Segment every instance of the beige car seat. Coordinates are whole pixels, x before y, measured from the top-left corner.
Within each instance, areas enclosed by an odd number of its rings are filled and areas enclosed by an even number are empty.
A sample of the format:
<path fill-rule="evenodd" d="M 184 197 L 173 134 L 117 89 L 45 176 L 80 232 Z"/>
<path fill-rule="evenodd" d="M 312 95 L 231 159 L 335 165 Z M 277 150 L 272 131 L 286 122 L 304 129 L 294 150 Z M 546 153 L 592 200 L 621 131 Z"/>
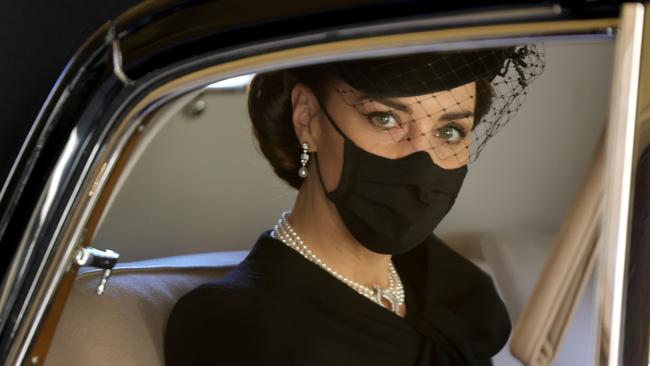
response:
<path fill-rule="evenodd" d="M 78 275 L 54 336 L 45 364 L 49 366 L 112 365 L 131 366 L 164 365 L 163 354 L 163 335 L 169 313 L 177 300 L 183 295 L 200 284 L 222 276 L 243 260 L 247 251 L 196 254 L 126 263 L 117 266 L 108 282 L 105 293 L 100 296 L 95 293 L 101 276 L 101 270 L 86 271 Z"/>

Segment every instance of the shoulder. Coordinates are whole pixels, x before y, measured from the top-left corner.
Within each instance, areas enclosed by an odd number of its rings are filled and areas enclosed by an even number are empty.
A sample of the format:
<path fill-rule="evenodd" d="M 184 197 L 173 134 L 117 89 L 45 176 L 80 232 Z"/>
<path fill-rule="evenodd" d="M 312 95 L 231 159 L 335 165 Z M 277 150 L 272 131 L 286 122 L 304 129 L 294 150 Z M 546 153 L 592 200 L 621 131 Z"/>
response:
<path fill-rule="evenodd" d="M 174 306 L 170 314 L 168 324 L 168 329 L 177 323 L 182 324 L 190 324 L 195 327 L 206 327 L 212 325 L 212 321 L 217 321 L 221 322 L 230 319 L 220 315 L 234 310 L 238 310 L 235 314 L 240 314 L 242 310 L 247 310 L 250 302 L 245 299 L 253 295 L 252 291 L 246 291 L 236 287 L 230 286 L 224 286 L 217 282 L 210 282 L 202 285 L 194 289 L 180 298 Z"/>
<path fill-rule="evenodd" d="M 179 299 L 171 311 L 166 327 L 164 341 L 165 363 L 170 366 L 190 364 L 194 365 L 211 364 L 217 355 L 215 346 L 219 345 L 219 361 L 248 365 L 245 361 L 247 357 L 255 357 L 250 353 L 259 354 L 277 347 L 271 343 L 279 338 L 268 337 L 264 334 L 274 327 L 271 323 L 276 318 L 268 315 L 273 312 L 274 307 L 271 302 L 264 301 L 263 287 L 253 281 L 242 280 L 236 273 L 221 280 L 206 283 L 194 289 Z M 251 359 L 250 364 L 263 364 L 257 360 Z M 251 348 L 259 348 L 254 352 L 250 352 Z M 273 350 L 269 357 L 273 359 Z"/>
<path fill-rule="evenodd" d="M 443 268 L 447 272 L 462 275 L 463 280 L 470 280 L 476 285 L 481 287 L 486 286 L 489 288 L 493 287 L 491 276 L 487 273 L 475 263 L 466 257 L 462 255 L 453 249 L 436 236 L 432 236 L 432 241 L 430 245 L 430 258 L 437 258 L 436 265 Z"/>
<path fill-rule="evenodd" d="M 491 276 L 470 260 L 453 250 L 439 239 L 435 238 L 437 242 L 434 246 L 432 258 L 440 258 L 436 262 L 438 276 L 445 279 L 449 297 L 447 303 L 449 308 L 461 319 L 468 334 L 468 341 L 476 355 L 482 357 L 491 357 L 501 349 L 508 339 L 511 329 L 511 321 L 505 305 L 499 294 Z"/>
<path fill-rule="evenodd" d="M 398 260 L 407 280 L 419 291 L 431 310 L 437 308 L 444 308 L 449 314 L 453 314 L 456 323 L 452 332 L 462 329 L 464 341 L 469 344 L 475 356 L 479 358 L 490 357 L 501 349 L 507 340 L 511 329 L 511 323 L 506 307 L 498 293 L 491 276 L 471 261 L 453 250 L 438 238 L 432 235 L 421 245 L 410 252 L 400 256 Z"/>
<path fill-rule="evenodd" d="M 494 307 L 495 311 L 502 313 L 505 308 L 491 276 L 472 261 L 463 256 L 452 249 L 441 240 L 434 236 L 428 244 L 429 247 L 426 256 L 428 259 L 429 275 L 435 278 L 444 279 L 444 285 L 450 293 L 450 295 L 468 300 L 462 302 L 458 302 L 458 304 L 472 305 L 481 304 L 480 306 Z"/>

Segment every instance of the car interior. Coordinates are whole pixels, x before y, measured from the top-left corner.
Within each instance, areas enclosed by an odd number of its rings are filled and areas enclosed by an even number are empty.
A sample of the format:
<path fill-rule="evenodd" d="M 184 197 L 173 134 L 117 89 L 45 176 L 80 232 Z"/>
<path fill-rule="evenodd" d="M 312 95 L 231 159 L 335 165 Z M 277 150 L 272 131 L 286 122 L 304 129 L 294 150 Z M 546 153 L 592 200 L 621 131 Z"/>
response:
<path fill-rule="evenodd" d="M 93 247 L 119 252 L 119 262 L 107 279 L 103 295 L 96 294 L 105 273 L 101 270 L 84 268 L 79 270 L 50 346 L 45 365 L 163 365 L 163 335 L 168 314 L 178 298 L 200 284 L 224 275 L 243 259 L 259 234 L 273 226 L 279 213 L 290 208 L 297 192 L 276 177 L 254 142 L 246 107 L 249 73 L 224 79 L 180 95 L 148 115 L 137 132 L 141 136 L 118 177 L 101 213 L 91 242 Z M 598 174 L 602 174 L 602 140 L 608 115 L 614 55 L 614 40 L 596 38 L 587 40 L 567 39 L 547 40 L 538 44 L 545 54 L 546 70 L 530 89 L 526 102 L 513 120 L 488 142 L 479 159 L 469 165 L 469 173 L 455 206 L 435 232 L 446 244 L 478 265 L 492 277 L 515 326 L 508 345 L 492 359 L 496 366 L 524 365 L 595 365 L 596 349 L 596 302 L 593 246 L 575 244 L 595 242 L 593 220 L 585 223 L 584 212 L 598 212 L 598 203 L 591 199 L 602 191 Z M 557 316 L 550 323 L 547 314 L 550 307 Z"/>

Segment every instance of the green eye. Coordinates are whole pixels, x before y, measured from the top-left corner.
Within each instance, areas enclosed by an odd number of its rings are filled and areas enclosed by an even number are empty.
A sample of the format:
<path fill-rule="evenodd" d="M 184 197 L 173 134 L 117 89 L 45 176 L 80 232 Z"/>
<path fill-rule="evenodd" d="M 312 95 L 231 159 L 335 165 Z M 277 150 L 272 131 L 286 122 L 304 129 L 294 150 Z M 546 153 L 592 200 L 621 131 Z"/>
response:
<path fill-rule="evenodd" d="M 456 143 L 462 140 L 465 136 L 464 131 L 452 126 L 446 126 L 437 130 L 436 135 L 444 140 L 449 143 Z"/>
<path fill-rule="evenodd" d="M 383 129 L 388 129 L 393 128 L 399 126 L 399 122 L 397 120 L 391 113 L 383 112 L 374 112 L 376 113 L 371 113 L 368 117 L 374 125 Z"/>

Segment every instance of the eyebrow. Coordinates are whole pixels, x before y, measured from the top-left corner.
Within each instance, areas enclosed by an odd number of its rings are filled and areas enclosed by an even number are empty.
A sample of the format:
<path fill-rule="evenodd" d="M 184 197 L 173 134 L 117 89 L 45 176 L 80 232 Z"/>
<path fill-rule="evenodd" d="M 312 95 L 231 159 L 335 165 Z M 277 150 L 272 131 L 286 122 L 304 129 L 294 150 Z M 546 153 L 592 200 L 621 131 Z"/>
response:
<path fill-rule="evenodd" d="M 474 116 L 474 113 L 470 112 L 450 112 L 442 115 L 440 118 L 441 121 L 449 121 L 468 118 Z"/>
<path fill-rule="evenodd" d="M 369 95 L 363 94 L 357 98 L 357 102 L 360 101 L 371 100 L 395 109 L 411 114 L 412 110 L 409 106 L 391 99 L 381 98 L 373 98 Z M 475 116 L 473 112 L 449 112 L 444 114 L 440 118 L 441 121 L 450 121 L 468 118 Z"/>
<path fill-rule="evenodd" d="M 373 98 L 368 95 L 363 94 L 357 98 L 357 102 L 367 100 L 371 100 L 395 109 L 408 113 L 413 113 L 409 106 L 391 99 L 381 98 Z"/>

